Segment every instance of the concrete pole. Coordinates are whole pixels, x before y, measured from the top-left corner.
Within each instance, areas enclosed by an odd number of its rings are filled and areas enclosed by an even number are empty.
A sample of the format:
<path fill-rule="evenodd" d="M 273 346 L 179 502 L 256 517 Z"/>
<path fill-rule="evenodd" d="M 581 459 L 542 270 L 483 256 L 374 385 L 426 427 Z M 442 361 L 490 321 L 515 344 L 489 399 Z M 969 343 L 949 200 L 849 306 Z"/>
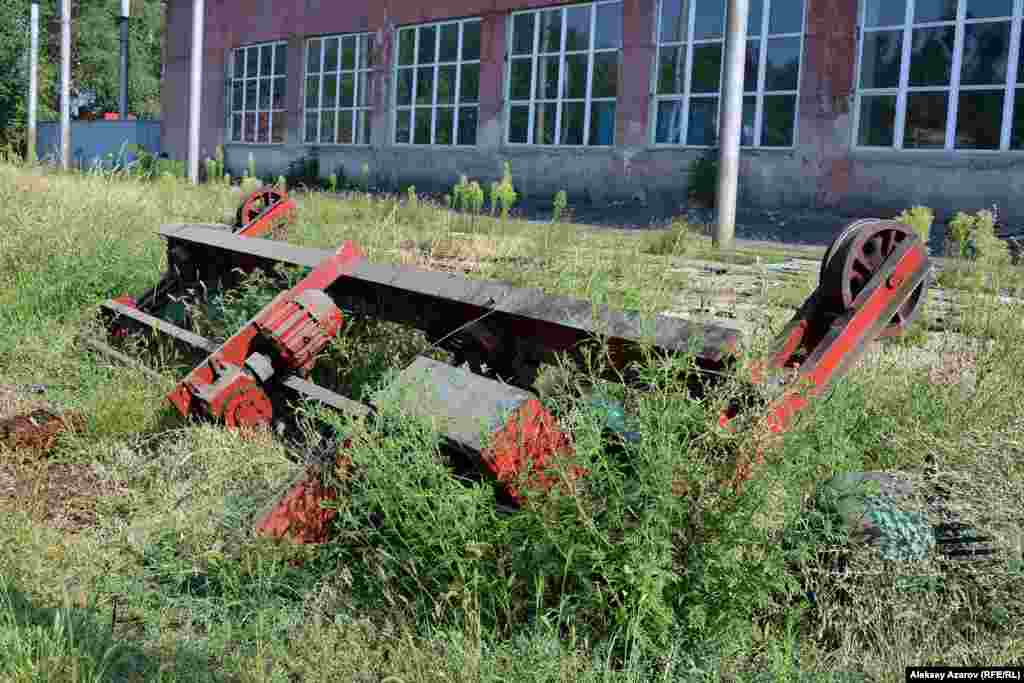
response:
<path fill-rule="evenodd" d="M 121 15 L 119 19 L 120 29 L 120 101 L 119 112 L 121 120 L 126 120 L 128 115 L 129 35 L 129 21 L 130 11 L 129 0 L 121 0 Z"/>
<path fill-rule="evenodd" d="M 203 37 L 204 23 L 204 0 L 193 0 L 192 44 L 191 55 L 190 113 L 189 118 L 189 145 L 188 152 L 189 174 L 191 183 L 197 185 L 199 181 L 199 157 L 201 88 Z"/>
<path fill-rule="evenodd" d="M 62 0 L 61 41 L 62 74 L 61 81 L 61 168 L 66 171 L 70 169 L 71 133 L 70 119 L 71 39 L 71 5 L 70 0 Z"/>
<path fill-rule="evenodd" d="M 34 164 L 37 160 L 37 119 L 38 97 L 38 63 L 39 41 L 39 5 L 38 0 L 34 0 L 31 4 L 30 25 L 29 85 L 28 104 L 28 119 L 27 162 Z"/>
<path fill-rule="evenodd" d="M 734 241 L 742 116 L 746 37 L 746 31 L 749 9 L 749 0 L 728 0 L 727 29 L 725 51 L 724 79 L 722 91 L 719 138 L 719 165 L 717 195 L 717 221 L 713 238 L 714 245 L 721 249 L 732 249 Z"/>

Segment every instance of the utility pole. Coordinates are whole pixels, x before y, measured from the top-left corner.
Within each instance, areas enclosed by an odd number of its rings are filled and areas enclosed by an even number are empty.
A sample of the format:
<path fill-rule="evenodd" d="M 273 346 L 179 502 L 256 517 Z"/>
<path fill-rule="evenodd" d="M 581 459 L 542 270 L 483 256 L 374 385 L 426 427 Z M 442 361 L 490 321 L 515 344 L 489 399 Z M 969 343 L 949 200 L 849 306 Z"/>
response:
<path fill-rule="evenodd" d="M 129 51 L 129 32 L 130 0 L 121 0 L 121 14 L 119 18 L 120 30 L 120 99 L 119 116 L 121 120 L 126 120 L 128 115 Z"/>
<path fill-rule="evenodd" d="M 70 0 L 62 0 L 61 39 L 62 76 L 61 85 L 61 165 L 63 170 L 67 171 L 70 167 L 70 157 L 71 145 L 70 134 L 71 130 L 70 121 L 70 83 L 71 73 L 70 69 L 71 55 L 71 5 Z"/>
<path fill-rule="evenodd" d="M 734 241 L 742 116 L 746 34 L 750 0 L 728 0 L 727 30 L 725 52 L 725 63 L 719 135 L 719 161 L 717 195 L 717 221 L 713 238 L 714 245 L 721 249 L 732 249 Z"/>
<path fill-rule="evenodd" d="M 37 162 L 37 118 L 38 96 L 38 62 L 39 40 L 39 0 L 33 0 L 31 4 L 30 25 L 29 85 L 28 104 L 28 125 L 27 160 L 31 165 Z"/>
<path fill-rule="evenodd" d="M 192 44 L 191 55 L 191 72 L 188 158 L 190 182 L 198 186 L 199 178 L 199 157 L 201 86 L 204 13 L 204 0 L 193 0 Z"/>

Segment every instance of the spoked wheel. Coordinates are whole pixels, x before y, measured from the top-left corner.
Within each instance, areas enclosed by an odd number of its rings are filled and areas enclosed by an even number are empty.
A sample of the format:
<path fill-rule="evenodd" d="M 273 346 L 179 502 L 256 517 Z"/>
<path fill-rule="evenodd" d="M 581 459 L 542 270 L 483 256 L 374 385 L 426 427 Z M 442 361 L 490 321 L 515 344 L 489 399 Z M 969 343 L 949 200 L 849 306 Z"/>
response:
<path fill-rule="evenodd" d="M 916 234 L 907 226 L 893 220 L 867 219 L 850 224 L 831 244 L 822 261 L 819 287 L 825 302 L 835 312 L 841 314 L 851 310 L 854 300 L 900 243 L 907 239 L 917 239 Z M 926 278 L 900 307 L 880 337 L 898 336 L 906 331 L 919 315 L 925 301 L 927 284 Z"/>
<path fill-rule="evenodd" d="M 235 231 L 241 230 L 264 212 L 285 198 L 284 193 L 279 190 L 271 188 L 265 188 L 255 191 L 246 198 L 237 211 Z"/>

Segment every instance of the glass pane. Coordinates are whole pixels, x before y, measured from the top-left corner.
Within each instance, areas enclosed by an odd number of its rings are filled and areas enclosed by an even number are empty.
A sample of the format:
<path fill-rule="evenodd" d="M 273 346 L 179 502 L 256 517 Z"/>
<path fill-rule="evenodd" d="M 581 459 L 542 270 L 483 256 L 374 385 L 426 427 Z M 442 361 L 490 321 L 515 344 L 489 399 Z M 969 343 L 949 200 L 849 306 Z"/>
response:
<path fill-rule="evenodd" d="M 573 145 L 582 145 L 584 136 L 585 107 L 585 103 L 581 102 L 572 102 L 563 104 L 561 123 L 560 140 L 560 144 Z"/>
<path fill-rule="evenodd" d="M 343 73 L 340 80 L 338 103 L 340 107 L 350 107 L 354 106 L 354 90 L 355 78 L 353 73 Z"/>
<path fill-rule="evenodd" d="M 914 10 L 914 21 L 918 23 L 945 21 L 950 21 L 956 18 L 957 4 L 957 0 L 916 0 Z"/>
<path fill-rule="evenodd" d="M 459 108 L 458 129 L 458 139 L 457 144 L 462 145 L 475 145 L 476 143 L 478 112 L 476 107 Z"/>
<path fill-rule="evenodd" d="M 554 99 L 558 97 L 559 72 L 559 65 L 560 59 L 556 56 L 540 57 L 538 61 L 536 97 L 539 99 Z"/>
<path fill-rule="evenodd" d="M 373 50 L 373 37 L 369 35 L 364 35 L 358 37 L 357 56 L 357 68 L 364 69 L 371 67 L 373 62 L 372 54 Z"/>
<path fill-rule="evenodd" d="M 560 50 L 561 42 L 561 33 L 562 11 L 559 9 L 543 11 L 540 15 L 540 52 L 556 52 Z"/>
<path fill-rule="evenodd" d="M 803 27 L 804 5 L 803 0 L 777 0 L 771 3 L 771 10 L 769 20 L 769 34 L 788 33 L 800 33 Z"/>
<path fill-rule="evenodd" d="M 910 86 L 948 85 L 950 81 L 955 32 L 955 26 L 914 29 L 912 35 L 911 58 L 909 76 Z"/>
<path fill-rule="evenodd" d="M 598 145 L 605 146 L 614 144 L 616 120 L 616 107 L 615 102 L 596 102 L 591 105 L 590 127 L 588 137 L 588 145 Z"/>
<path fill-rule="evenodd" d="M 1017 80 L 1019 82 L 1024 82 L 1024 50 L 1020 50 L 1018 59 Z"/>
<path fill-rule="evenodd" d="M 865 0 L 865 27 L 875 27 L 900 25 L 905 22 L 906 8 L 906 0 Z"/>
<path fill-rule="evenodd" d="M 259 106 L 259 110 L 270 110 L 270 92 L 271 80 L 261 78 L 259 81 L 259 94 L 258 98 Z"/>
<path fill-rule="evenodd" d="M 459 24 L 455 23 L 440 26 L 440 61 L 456 61 L 458 57 Z"/>
<path fill-rule="evenodd" d="M 663 101 L 658 103 L 656 125 L 656 132 L 655 141 L 659 144 L 681 144 L 681 129 L 683 117 L 682 101 L 676 101 Z"/>
<path fill-rule="evenodd" d="M 257 47 L 249 47 L 246 52 L 246 77 L 254 77 L 258 75 L 258 62 L 259 52 Z"/>
<path fill-rule="evenodd" d="M 661 8 L 660 22 L 660 39 L 661 43 L 670 42 L 680 42 L 686 40 L 688 24 L 688 0 L 663 0 Z"/>
<path fill-rule="evenodd" d="M 273 45 L 264 45 L 260 47 L 260 75 L 270 75 L 273 71 Z M 269 129 L 269 122 L 268 124 L 268 131 Z"/>
<path fill-rule="evenodd" d="M 347 36 L 342 39 L 341 46 L 341 68 L 347 70 L 355 69 L 356 63 L 356 36 Z"/>
<path fill-rule="evenodd" d="M 1012 15 L 1012 0 L 967 0 L 966 17 L 968 19 L 991 17 L 1000 17 Z"/>
<path fill-rule="evenodd" d="M 863 38 L 863 51 L 861 69 L 861 88 L 879 88 L 896 87 L 899 82 L 901 55 L 902 33 L 894 31 L 864 33 Z"/>
<path fill-rule="evenodd" d="M 257 143 L 269 143 L 269 112 L 261 112 L 258 116 Z"/>
<path fill-rule="evenodd" d="M 357 122 L 356 133 L 357 135 L 356 144 L 370 144 L 371 140 L 371 118 L 368 111 L 358 111 L 356 120 Z"/>
<path fill-rule="evenodd" d="M 316 112 L 307 112 L 305 116 L 304 135 L 304 142 L 309 143 L 314 143 L 317 139 L 317 129 L 319 118 L 319 114 Z"/>
<path fill-rule="evenodd" d="M 416 96 L 416 103 L 421 105 L 433 103 L 433 87 L 434 67 L 419 67 L 417 71 Z"/>
<path fill-rule="evenodd" d="M 512 54 L 516 55 L 531 54 L 533 50 L 534 32 L 534 22 L 535 14 L 531 13 L 516 15 L 513 20 L 513 29 Z"/>
<path fill-rule="evenodd" d="M 356 78 L 357 88 L 357 106 L 364 107 L 370 106 L 372 102 L 372 88 L 369 72 L 359 72 Z"/>
<path fill-rule="evenodd" d="M 964 36 L 961 81 L 961 85 L 978 85 L 999 84 L 1005 81 L 1010 29 L 1010 22 L 997 22 L 995 23 L 969 24 L 964 27 Z"/>
<path fill-rule="evenodd" d="M 955 146 L 960 149 L 998 149 L 1000 140 L 1002 113 L 1004 95 L 1002 91 L 968 91 L 959 93 Z"/>
<path fill-rule="evenodd" d="M 279 44 L 275 46 L 274 69 L 274 73 L 278 75 L 285 75 L 287 72 L 287 46 L 283 44 Z"/>
<path fill-rule="evenodd" d="M 590 6 L 574 6 L 566 8 L 566 34 L 565 49 L 568 51 L 589 50 L 590 42 Z"/>
<path fill-rule="evenodd" d="M 411 105 L 412 95 L 413 69 L 408 68 L 398 70 L 397 89 L 397 106 Z"/>
<path fill-rule="evenodd" d="M 763 104 L 764 109 L 763 113 L 764 127 L 762 146 L 783 146 L 787 147 L 793 144 L 794 134 L 796 95 L 774 95 L 764 97 Z"/>
<path fill-rule="evenodd" d="M 687 144 L 691 145 L 712 146 L 717 143 L 717 109 L 718 97 L 711 98 L 699 98 L 690 100 L 690 108 L 687 135 Z"/>
<path fill-rule="evenodd" d="M 479 98 L 479 78 L 480 64 L 468 64 L 461 67 L 459 102 L 464 103 L 468 102 L 473 103 L 477 102 Z"/>
<path fill-rule="evenodd" d="M 438 68 L 437 99 L 437 104 L 452 104 L 455 102 L 456 72 L 456 65 L 446 65 Z"/>
<path fill-rule="evenodd" d="M 242 141 L 242 114 L 232 114 L 232 141 Z"/>
<path fill-rule="evenodd" d="M 621 46 L 623 28 L 622 3 L 596 5 L 596 33 L 594 41 L 594 49 L 616 48 Z"/>
<path fill-rule="evenodd" d="M 338 68 L 338 62 L 339 38 L 328 38 L 323 41 L 324 58 L 323 59 L 323 70 L 326 72 L 335 72 Z"/>
<path fill-rule="evenodd" d="M 399 65 L 410 65 L 414 63 L 415 41 L 415 28 L 405 28 L 400 30 L 399 39 Z"/>
<path fill-rule="evenodd" d="M 1016 89 L 1013 108 L 1014 112 L 1014 116 L 1012 124 L 1010 146 L 1013 149 L 1020 149 L 1024 148 L 1024 89 Z"/>
<path fill-rule="evenodd" d="M 453 141 L 454 115 L 454 109 L 450 107 L 437 108 L 435 124 L 434 144 L 443 145 L 451 145 Z"/>
<path fill-rule="evenodd" d="M 248 80 L 245 85 L 245 108 L 248 110 L 254 110 L 258 107 L 257 98 L 257 80 Z"/>
<path fill-rule="evenodd" d="M 698 93 L 718 93 L 720 84 L 722 43 L 695 45 L 693 49 L 693 59 L 694 65 L 691 80 L 691 92 Z"/>
<path fill-rule="evenodd" d="M 473 21 L 463 24 L 463 39 L 462 60 L 476 60 L 480 59 L 481 49 L 481 26 L 480 21 Z"/>
<path fill-rule="evenodd" d="M 435 62 L 436 58 L 436 42 L 437 27 L 431 26 L 429 27 L 421 27 L 419 30 L 418 63 L 422 64 Z"/>
<path fill-rule="evenodd" d="M 307 74 L 319 73 L 321 62 L 321 40 L 314 39 L 309 41 L 307 49 L 307 64 L 306 68 Z"/>
<path fill-rule="evenodd" d="M 337 98 L 338 90 L 338 76 L 334 73 L 323 76 L 322 86 L 323 92 L 320 106 L 326 108 L 335 108 L 338 102 Z"/>
<path fill-rule="evenodd" d="M 792 38 L 768 39 L 766 63 L 765 90 L 773 91 L 782 90 L 796 90 L 799 76 L 800 52 L 800 38 L 794 37 Z"/>
<path fill-rule="evenodd" d="M 603 52 L 594 54 L 594 61 L 592 79 L 592 97 L 599 98 L 607 98 L 616 97 L 619 74 L 618 68 L 619 52 Z"/>
<path fill-rule="evenodd" d="M 943 148 L 945 144 L 948 97 L 946 92 L 940 93 L 909 93 L 907 97 L 905 129 L 903 143 L 903 148 L 914 149 Z"/>
<path fill-rule="evenodd" d="M 332 111 L 322 111 L 320 115 L 320 132 L 319 139 L 320 143 L 332 144 L 335 140 L 335 120 L 336 112 Z"/>
<path fill-rule="evenodd" d="M 352 144 L 354 132 L 353 121 L 354 111 L 344 111 L 338 113 L 337 126 L 337 137 L 336 139 L 339 144 Z"/>
<path fill-rule="evenodd" d="M 306 87 L 305 91 L 306 97 L 306 107 L 307 109 L 319 107 L 319 83 L 320 77 L 316 76 L 311 76 L 306 78 Z"/>
<path fill-rule="evenodd" d="M 662 48 L 659 52 L 658 94 L 682 94 L 685 81 L 685 68 L 686 46 L 681 46 Z"/>
<path fill-rule="evenodd" d="M 411 110 L 406 109 L 396 111 L 396 143 L 410 143 L 410 122 Z"/>
<path fill-rule="evenodd" d="M 759 72 L 760 40 L 749 40 L 747 43 L 744 76 L 744 91 L 749 92 L 756 91 L 757 87 Z"/>
<path fill-rule="evenodd" d="M 741 131 L 741 145 L 748 146 L 753 146 L 755 143 L 755 138 L 756 108 L 757 100 L 756 96 L 748 96 L 743 98 L 742 120 Z"/>
<path fill-rule="evenodd" d="M 556 103 L 543 103 L 535 105 L 533 143 L 540 145 L 550 145 L 555 144 L 555 131 L 557 107 Z"/>
<path fill-rule="evenodd" d="M 725 3 L 720 0 L 694 0 L 695 4 L 694 35 L 694 40 L 722 37 L 724 29 Z"/>
<path fill-rule="evenodd" d="M 234 52 L 233 78 L 245 78 L 245 52 L 241 49 L 236 49 Z"/>
<path fill-rule="evenodd" d="M 242 81 L 234 81 L 232 84 L 232 111 L 241 111 L 243 108 L 243 103 L 244 87 Z"/>
<path fill-rule="evenodd" d="M 873 95 L 862 97 L 860 105 L 858 144 L 862 146 L 891 147 L 894 143 L 894 135 L 896 100 L 896 95 Z"/>
<path fill-rule="evenodd" d="M 283 112 L 271 113 L 271 143 L 283 143 L 285 139 L 287 123 L 287 115 Z"/>
<path fill-rule="evenodd" d="M 748 23 L 748 36 L 754 37 L 760 35 L 762 26 L 763 12 L 763 4 L 764 0 L 750 0 L 749 6 Z"/>
<path fill-rule="evenodd" d="M 431 140 L 432 112 L 430 108 L 418 108 L 414 110 L 414 144 L 430 144 Z"/>
<path fill-rule="evenodd" d="M 285 108 L 285 101 L 286 77 L 278 77 L 274 79 L 274 83 L 272 101 L 272 109 L 280 110 Z"/>
<path fill-rule="evenodd" d="M 512 59 L 511 71 L 510 98 L 514 100 L 524 100 L 530 98 L 531 75 L 532 60 L 528 58 L 524 59 Z"/>
<path fill-rule="evenodd" d="M 563 91 L 563 97 L 573 99 L 582 99 L 586 97 L 587 66 L 587 54 L 574 54 L 565 56 L 565 65 L 566 73 Z M 596 90 L 597 70 L 595 65 L 594 81 Z"/>
<path fill-rule="evenodd" d="M 528 139 L 529 121 L 529 106 L 514 106 L 510 108 L 509 135 L 509 143 L 527 143 Z"/>

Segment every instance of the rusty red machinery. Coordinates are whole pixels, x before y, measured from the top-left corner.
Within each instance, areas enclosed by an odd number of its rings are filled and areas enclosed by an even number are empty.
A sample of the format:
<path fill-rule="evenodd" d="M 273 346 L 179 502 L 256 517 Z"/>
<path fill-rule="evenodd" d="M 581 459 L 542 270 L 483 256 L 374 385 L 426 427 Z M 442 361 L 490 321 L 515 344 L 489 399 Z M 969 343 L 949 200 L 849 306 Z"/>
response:
<path fill-rule="evenodd" d="M 582 347 L 598 338 L 607 344 L 612 369 L 631 382 L 630 366 L 648 348 L 663 353 L 692 353 L 697 369 L 716 376 L 737 370 L 738 331 L 724 326 L 699 324 L 665 316 L 642 317 L 585 301 L 413 267 L 370 262 L 352 242 L 333 252 L 243 235 L 203 225 L 171 225 L 159 231 L 167 243 L 169 288 L 183 290 L 222 280 L 239 267 L 271 272 L 281 264 L 309 269 L 304 279 L 280 294 L 227 341 L 220 345 L 142 309 L 114 300 L 102 304 L 112 324 L 165 335 L 206 356 L 168 396 L 183 416 L 208 416 L 235 428 L 280 427 L 289 419 L 288 398 L 309 399 L 345 413 L 366 416 L 378 406 L 355 401 L 308 380 L 317 358 L 352 316 L 372 317 L 419 329 L 436 346 L 452 353 L 452 365 L 420 356 L 385 391 L 406 414 L 437 418 L 447 445 L 476 457 L 504 487 L 513 500 L 521 503 L 531 487 L 554 485 L 553 465 L 571 460 L 572 439 L 538 397 L 533 386 L 542 364 L 567 356 L 582 363 Z M 874 339 L 906 330 L 924 306 L 930 264 L 925 246 L 908 227 L 892 221 L 870 220 L 849 225 L 834 241 L 823 259 L 819 285 L 783 330 L 767 358 L 748 369 L 765 402 L 753 420 L 772 433 L 783 433 L 813 395 L 821 393 L 852 368 Z M 256 524 L 261 533 L 304 541 L 322 540 L 332 512 L 320 509 L 318 501 L 331 495 L 312 475 L 299 482 Z M 734 404 L 719 420 L 724 427 L 736 428 L 740 407 Z M 739 463 L 737 482 L 750 476 L 750 462 Z M 587 474 L 569 465 L 569 479 Z"/>

